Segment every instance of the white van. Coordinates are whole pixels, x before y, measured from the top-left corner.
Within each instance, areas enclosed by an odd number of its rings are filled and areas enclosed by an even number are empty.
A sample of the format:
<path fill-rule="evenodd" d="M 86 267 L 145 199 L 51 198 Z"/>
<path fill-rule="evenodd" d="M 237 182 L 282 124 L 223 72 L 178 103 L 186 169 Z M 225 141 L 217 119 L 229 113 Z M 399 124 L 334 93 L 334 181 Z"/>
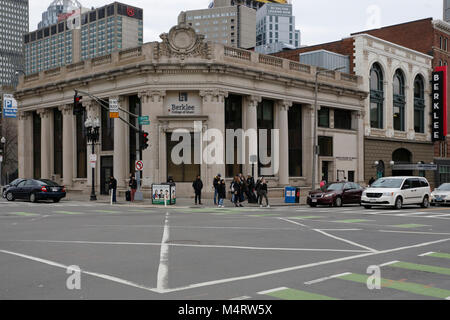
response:
<path fill-rule="evenodd" d="M 431 194 L 431 189 L 427 180 L 422 177 L 387 177 L 379 179 L 363 192 L 361 200 L 361 204 L 367 209 L 370 209 L 374 206 L 389 206 L 399 210 L 405 205 L 419 205 L 424 208 L 428 208 L 430 206 Z"/>

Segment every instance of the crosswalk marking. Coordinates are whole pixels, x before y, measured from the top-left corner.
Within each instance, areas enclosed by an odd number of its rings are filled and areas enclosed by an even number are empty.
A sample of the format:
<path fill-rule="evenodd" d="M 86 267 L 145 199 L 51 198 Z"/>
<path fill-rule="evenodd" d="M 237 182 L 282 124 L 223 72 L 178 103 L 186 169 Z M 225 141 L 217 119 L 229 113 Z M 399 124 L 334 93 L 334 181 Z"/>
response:
<path fill-rule="evenodd" d="M 450 259 L 450 254 L 446 253 L 430 253 L 429 256 L 432 257 L 437 258 Z"/>
<path fill-rule="evenodd" d="M 392 267 L 410 270 L 427 272 L 445 275 L 450 275 L 450 268 L 439 267 L 427 265 L 423 265 L 410 263 L 406 262 L 398 262 L 389 266 Z"/>

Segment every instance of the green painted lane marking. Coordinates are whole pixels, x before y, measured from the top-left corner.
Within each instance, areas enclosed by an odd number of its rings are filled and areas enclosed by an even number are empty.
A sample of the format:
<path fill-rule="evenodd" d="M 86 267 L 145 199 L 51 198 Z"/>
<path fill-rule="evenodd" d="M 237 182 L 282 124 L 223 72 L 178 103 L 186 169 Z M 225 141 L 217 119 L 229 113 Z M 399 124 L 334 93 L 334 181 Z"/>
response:
<path fill-rule="evenodd" d="M 108 214 L 121 213 L 117 211 L 105 210 L 94 210 L 91 212 L 102 213 L 110 213 Z"/>
<path fill-rule="evenodd" d="M 388 266 L 393 267 L 411 270 L 427 272 L 432 273 L 434 273 L 446 275 L 450 275 L 450 268 L 439 267 L 433 266 L 416 264 L 404 262 L 399 262 Z"/>
<path fill-rule="evenodd" d="M 313 293 L 297 290 L 291 289 L 285 288 L 287 289 L 281 289 L 281 290 L 268 293 L 265 294 L 269 296 L 280 299 L 287 300 L 315 300 L 313 301 L 320 300 L 340 300 L 338 299 Z"/>
<path fill-rule="evenodd" d="M 435 253 L 428 255 L 429 257 L 442 258 L 446 259 L 450 259 L 450 254 L 444 253 Z"/>
<path fill-rule="evenodd" d="M 352 219 L 348 220 L 342 220 L 334 221 L 332 222 L 343 223 L 360 223 L 373 221 L 374 220 L 369 220 L 355 219 Z"/>
<path fill-rule="evenodd" d="M 73 215 L 79 215 L 84 213 L 75 212 L 63 211 L 62 211 L 54 211 L 52 212 L 58 214 Z"/>
<path fill-rule="evenodd" d="M 250 215 L 250 217 L 266 217 L 277 216 L 281 216 L 278 214 L 259 214 L 257 215 Z"/>
<path fill-rule="evenodd" d="M 411 229 L 425 227 L 427 227 L 427 225 L 415 224 L 405 224 L 401 225 L 394 225 L 390 227 L 393 227 L 398 228 Z"/>
<path fill-rule="evenodd" d="M 10 214 L 21 216 L 39 216 L 39 214 L 30 213 L 26 212 L 11 212 Z"/>
<path fill-rule="evenodd" d="M 289 219 L 301 220 L 306 219 L 320 219 L 325 217 L 315 216 L 305 216 L 303 217 L 289 217 Z"/>
<path fill-rule="evenodd" d="M 415 294 L 420 295 L 438 298 L 445 299 L 450 296 L 450 290 L 446 290 L 437 288 L 433 288 L 420 284 L 415 283 L 403 282 L 393 280 L 385 279 L 381 279 L 381 283 L 382 287 L 394 289 Z M 339 277 L 339 279 L 360 283 L 366 284 L 368 279 L 367 275 L 352 274 Z"/>

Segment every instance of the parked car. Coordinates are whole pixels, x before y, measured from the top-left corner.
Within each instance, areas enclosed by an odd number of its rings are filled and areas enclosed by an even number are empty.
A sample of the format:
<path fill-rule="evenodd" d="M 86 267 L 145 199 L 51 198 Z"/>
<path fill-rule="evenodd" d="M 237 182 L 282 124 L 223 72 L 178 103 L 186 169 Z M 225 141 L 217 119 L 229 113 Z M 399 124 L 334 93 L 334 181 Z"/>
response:
<path fill-rule="evenodd" d="M 431 195 L 431 205 L 434 206 L 438 204 L 450 204 L 450 183 L 444 183 L 438 188 L 433 191 Z"/>
<path fill-rule="evenodd" d="M 60 186 L 56 183 L 52 181 L 40 179 L 40 180 L 31 179 L 27 179 L 20 182 L 18 185 L 9 187 L 6 192 L 6 199 L 9 201 L 13 201 L 17 199 L 28 200 L 31 202 L 36 202 L 40 200 L 52 200 L 56 203 L 60 201 L 61 199 L 66 197 L 66 191 L 64 186 Z"/>
<path fill-rule="evenodd" d="M 309 206 L 314 207 L 321 205 L 333 206 L 340 207 L 346 204 L 360 204 L 361 198 L 362 193 L 364 189 L 359 185 L 355 183 L 349 182 L 338 182 L 336 183 L 332 183 L 327 185 L 321 190 L 314 191 L 310 192 L 307 198 L 307 202 Z"/>
<path fill-rule="evenodd" d="M 13 181 L 8 185 L 4 186 L 2 189 L 2 198 L 6 199 L 6 192 L 9 187 L 17 186 L 18 184 L 24 180 L 25 179 L 17 179 Z"/>
<path fill-rule="evenodd" d="M 363 192 L 361 203 L 367 210 L 375 206 L 384 206 L 393 207 L 398 210 L 402 208 L 405 205 L 419 205 L 424 208 L 430 207 L 431 191 L 430 186 L 426 178 L 420 177 L 388 177 L 379 179 L 369 188 Z"/>

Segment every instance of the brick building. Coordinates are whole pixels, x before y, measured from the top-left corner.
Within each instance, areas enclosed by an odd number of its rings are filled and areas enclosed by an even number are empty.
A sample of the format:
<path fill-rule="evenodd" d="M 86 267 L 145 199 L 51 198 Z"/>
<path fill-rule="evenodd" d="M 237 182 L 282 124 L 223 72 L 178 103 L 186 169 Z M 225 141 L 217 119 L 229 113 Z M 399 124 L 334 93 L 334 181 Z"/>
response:
<path fill-rule="evenodd" d="M 300 54 L 313 51 L 326 50 L 348 57 L 351 73 L 363 77 L 366 90 L 372 94 L 366 101 L 365 120 L 365 176 L 366 182 L 372 177 L 384 175 L 425 175 L 433 185 L 449 181 L 450 163 L 445 157 L 449 155 L 445 144 L 437 144 L 435 157 L 433 159 L 433 144 L 431 140 L 431 98 L 431 88 L 430 84 L 432 67 L 448 64 L 448 33 L 445 28 L 450 28 L 450 23 L 428 19 L 421 20 L 394 26 L 352 34 L 351 37 L 338 41 L 277 53 L 277 56 L 300 62 Z M 415 164 L 420 162 L 425 163 L 437 162 L 440 166 L 438 172 L 401 171 L 395 164 Z M 377 71 L 379 76 L 373 81 Z"/>

